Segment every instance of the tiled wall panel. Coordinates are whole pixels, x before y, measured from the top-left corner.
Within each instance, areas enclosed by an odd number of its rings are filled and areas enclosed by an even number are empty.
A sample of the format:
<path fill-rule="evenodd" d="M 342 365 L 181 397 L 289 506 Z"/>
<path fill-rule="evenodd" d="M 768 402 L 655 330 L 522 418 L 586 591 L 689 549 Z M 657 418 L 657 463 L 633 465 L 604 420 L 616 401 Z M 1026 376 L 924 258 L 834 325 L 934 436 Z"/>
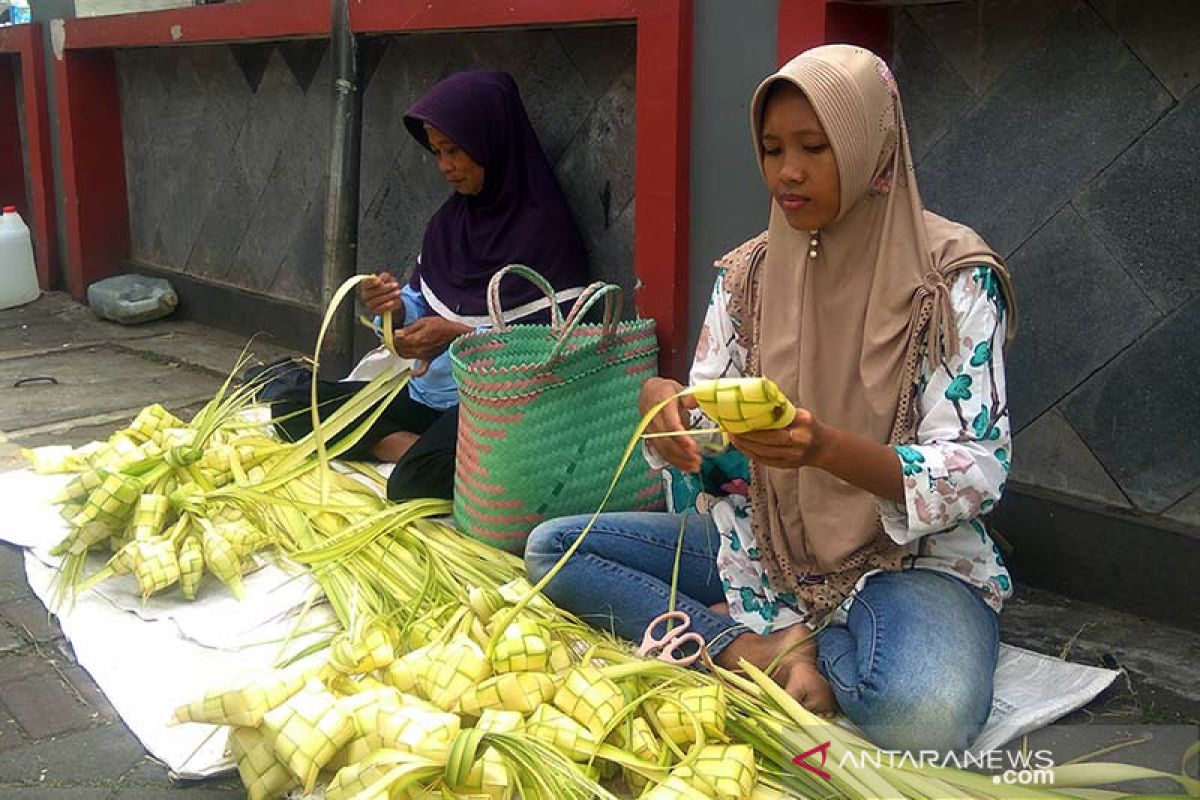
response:
<path fill-rule="evenodd" d="M 1200 48 L 1200 3 L 1184 0 L 970 0 L 958 3 L 908 7 L 895 11 L 894 62 L 908 112 L 920 187 L 930 208 L 977 227 L 1008 260 L 1014 274 L 1022 317 L 1021 333 L 1009 356 L 1009 391 L 1014 430 L 1014 481 L 1200 528 L 1200 350 L 1190 342 L 1200 330 L 1200 191 Z"/>
<path fill-rule="evenodd" d="M 134 258 L 205 281 L 258 292 L 316 309 L 320 295 L 321 249 L 330 119 L 330 62 L 327 42 L 289 42 L 119 51 L 118 58 Z M 402 112 L 437 79 L 466 68 L 506 69 L 516 77 L 535 127 L 579 221 L 595 275 L 632 288 L 635 33 L 630 25 L 579 29 L 429 34 L 363 39 L 365 93 L 360 196 L 359 271 L 387 268 L 407 273 L 416 258 L 425 222 L 448 193 L 431 157 L 410 138 L 402 124 Z"/>

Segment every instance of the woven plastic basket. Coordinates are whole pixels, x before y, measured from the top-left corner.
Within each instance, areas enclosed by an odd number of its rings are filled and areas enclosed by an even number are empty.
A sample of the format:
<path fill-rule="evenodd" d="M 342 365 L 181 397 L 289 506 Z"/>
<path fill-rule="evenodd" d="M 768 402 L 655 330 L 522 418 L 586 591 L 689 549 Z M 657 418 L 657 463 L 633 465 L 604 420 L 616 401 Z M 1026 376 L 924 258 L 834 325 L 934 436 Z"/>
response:
<path fill-rule="evenodd" d="M 657 373 L 657 348 L 654 320 L 621 321 L 622 290 L 614 284 L 594 283 L 583 292 L 564 321 L 554 301 L 554 290 L 537 272 L 520 265 L 511 265 L 498 272 L 490 281 L 488 303 L 493 329 L 460 336 L 449 349 L 460 398 L 454 509 L 456 523 L 470 535 L 509 552 L 521 553 L 530 530 L 545 519 L 596 511 L 639 418 L 637 400 L 642 382 Z M 517 274 L 537 284 L 550 299 L 551 325 L 508 325 L 502 320 L 498 289 L 503 276 Z M 656 510 L 664 507 L 660 477 L 638 458 L 626 468 L 607 510 Z M 603 300 L 605 317 L 601 324 L 583 324 L 587 312 Z"/>

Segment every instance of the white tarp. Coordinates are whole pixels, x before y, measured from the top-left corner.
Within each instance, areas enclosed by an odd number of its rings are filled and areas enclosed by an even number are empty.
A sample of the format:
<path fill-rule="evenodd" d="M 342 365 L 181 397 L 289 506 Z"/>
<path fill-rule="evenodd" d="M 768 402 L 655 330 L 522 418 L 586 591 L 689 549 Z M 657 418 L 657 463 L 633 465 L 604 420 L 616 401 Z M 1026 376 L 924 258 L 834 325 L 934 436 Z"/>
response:
<path fill-rule="evenodd" d="M 244 673 L 270 667 L 316 585 L 306 573 L 291 574 L 269 565 L 246 578 L 247 599 L 239 603 L 209 575 L 196 602 L 181 600 L 176 593 L 143 603 L 136 598 L 131 577 L 114 579 L 81 596 L 72 608 L 59 614 L 60 626 L 72 643 L 79 663 L 90 673 L 119 714 L 152 755 L 161 760 L 179 777 L 194 778 L 211 775 L 233 767 L 224 753 L 225 736 L 209 725 L 167 725 L 173 709 Z M 1118 672 L 1068 662 L 1005 645 L 1001 649 L 992 714 L 973 750 L 983 753 L 1042 726 L 1089 702 L 1114 680 Z M 66 534 L 66 525 L 48 500 L 69 476 L 41 476 L 25 470 L 0 474 L 0 539 L 28 548 L 26 565 L 29 584 L 44 603 L 48 602 L 55 559 L 46 552 Z M 310 630 L 333 621 L 326 606 L 316 606 L 302 619 L 301 629 Z M 297 649 L 321 634 L 314 632 L 291 643 Z"/>

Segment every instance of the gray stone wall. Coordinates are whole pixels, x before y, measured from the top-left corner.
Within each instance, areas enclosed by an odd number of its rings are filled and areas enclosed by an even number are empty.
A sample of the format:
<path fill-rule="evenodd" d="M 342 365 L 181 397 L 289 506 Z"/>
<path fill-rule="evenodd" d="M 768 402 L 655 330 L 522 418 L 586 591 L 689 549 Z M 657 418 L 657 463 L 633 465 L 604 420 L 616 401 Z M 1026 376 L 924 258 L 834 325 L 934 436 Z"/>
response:
<path fill-rule="evenodd" d="M 1013 481 L 1196 529 L 1200 522 L 1200 351 L 1191 342 L 1200 327 L 1200 107 L 1200 3 L 1180 0 L 973 0 L 895 11 L 893 61 L 908 113 L 920 187 L 929 208 L 976 227 L 1008 259 L 1016 281 L 1021 317 L 1019 338 L 1008 355 L 1009 395 L 1015 438 Z"/>
<path fill-rule="evenodd" d="M 320 295 L 320 266 L 330 106 L 328 42 L 315 41 L 117 51 L 133 258 L 206 281 L 262 293 L 305 306 L 316 306 Z"/>
<path fill-rule="evenodd" d="M 321 246 L 329 136 L 330 68 L 327 41 L 127 50 L 118 53 L 133 257 L 207 282 L 258 292 L 314 309 L 319 302 Z M 448 194 L 431 157 L 412 140 L 401 123 L 404 110 L 436 80 L 455 71 L 480 66 L 514 73 L 534 124 L 584 233 L 594 274 L 632 288 L 635 39 L 633 27 L 611 26 L 595 28 L 379 37 L 364 41 L 364 120 L 360 198 L 360 272 L 388 268 L 406 273 L 415 260 L 426 220 Z"/>

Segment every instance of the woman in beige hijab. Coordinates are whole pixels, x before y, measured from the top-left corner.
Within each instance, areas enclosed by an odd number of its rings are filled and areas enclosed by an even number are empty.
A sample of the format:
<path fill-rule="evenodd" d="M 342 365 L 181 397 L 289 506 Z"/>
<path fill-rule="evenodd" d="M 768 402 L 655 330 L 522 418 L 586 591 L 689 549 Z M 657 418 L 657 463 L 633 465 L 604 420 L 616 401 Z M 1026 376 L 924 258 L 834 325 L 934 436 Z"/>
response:
<path fill-rule="evenodd" d="M 650 456 L 668 468 L 674 512 L 696 507 L 682 522 L 677 514 L 605 514 L 545 591 L 558 604 L 634 640 L 667 605 L 678 540 L 683 531 L 677 602 L 718 663 L 734 669 L 742 657 L 762 667 L 781 656 L 775 679 L 815 712 L 843 711 L 880 745 L 896 749 L 964 750 L 987 721 L 998 649 L 997 612 L 1012 586 L 1003 564 L 980 519 L 999 499 L 1010 461 L 1002 350 L 1014 313 L 1007 269 L 975 232 L 925 211 L 916 186 L 901 103 L 884 61 L 860 48 L 833 44 L 805 52 L 760 84 L 750 109 L 753 140 L 772 201 L 768 230 L 723 257 L 690 379 L 764 375 L 775 381 L 800 410 L 789 428 L 732 437 L 736 450 L 704 460 L 694 437 L 656 438 Z M 543 576 L 579 536 L 586 517 L 546 522 L 531 535 L 525 556 L 531 580 Z M 694 406 L 682 400 L 668 405 L 651 426 L 660 433 L 706 424 Z M 680 384 L 656 377 L 642 389 L 643 411 L 676 393 Z"/>

